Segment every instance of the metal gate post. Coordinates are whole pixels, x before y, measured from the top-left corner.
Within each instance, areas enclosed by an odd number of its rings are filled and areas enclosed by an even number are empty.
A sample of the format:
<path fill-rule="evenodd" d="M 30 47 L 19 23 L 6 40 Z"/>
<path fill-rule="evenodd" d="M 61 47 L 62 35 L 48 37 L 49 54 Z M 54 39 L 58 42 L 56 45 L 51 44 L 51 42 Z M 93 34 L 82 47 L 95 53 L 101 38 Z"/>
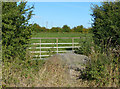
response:
<path fill-rule="evenodd" d="M 57 52 L 58 54 L 58 38 L 56 38 L 56 42 Z"/>
<path fill-rule="evenodd" d="M 72 38 L 72 52 L 74 49 L 74 38 Z"/>
<path fill-rule="evenodd" d="M 40 40 L 40 60 L 41 58 L 41 38 Z"/>

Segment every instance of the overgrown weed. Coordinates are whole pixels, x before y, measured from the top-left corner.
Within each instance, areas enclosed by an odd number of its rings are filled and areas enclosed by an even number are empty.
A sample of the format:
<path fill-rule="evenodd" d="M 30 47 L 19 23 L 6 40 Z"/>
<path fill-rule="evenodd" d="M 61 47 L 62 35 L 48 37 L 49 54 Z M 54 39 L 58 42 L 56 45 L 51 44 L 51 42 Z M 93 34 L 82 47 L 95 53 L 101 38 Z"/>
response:
<path fill-rule="evenodd" d="M 5 59 L 3 62 L 3 67 L 2 74 L 3 78 L 2 76 L 3 82 L 2 80 L 2 85 L 8 87 L 26 87 L 31 86 L 31 87 L 35 85 L 36 81 L 36 79 L 35 79 L 38 75 L 37 76 L 39 69 L 40 71 L 40 68 L 44 65 L 45 61 L 43 60 L 31 60 L 31 59 L 30 55 L 27 55 L 25 60 L 18 60 L 20 59 L 16 57 L 15 59 L 10 62 L 9 59 Z"/>

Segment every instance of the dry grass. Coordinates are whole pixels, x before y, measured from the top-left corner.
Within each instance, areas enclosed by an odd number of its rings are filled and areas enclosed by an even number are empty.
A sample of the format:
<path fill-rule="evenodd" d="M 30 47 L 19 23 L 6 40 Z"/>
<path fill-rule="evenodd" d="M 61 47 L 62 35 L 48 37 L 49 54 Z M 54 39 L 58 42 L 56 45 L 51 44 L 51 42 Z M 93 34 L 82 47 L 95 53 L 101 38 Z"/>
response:
<path fill-rule="evenodd" d="M 36 77 L 37 81 L 36 86 L 39 87 L 86 87 L 88 86 L 85 80 L 85 82 L 84 82 L 80 80 L 75 80 L 71 79 L 69 72 L 69 69 L 67 65 L 56 57 L 52 57 L 48 60 L 47 60 L 45 64 L 41 70 L 40 70 L 38 75 L 40 76 L 37 78 Z"/>

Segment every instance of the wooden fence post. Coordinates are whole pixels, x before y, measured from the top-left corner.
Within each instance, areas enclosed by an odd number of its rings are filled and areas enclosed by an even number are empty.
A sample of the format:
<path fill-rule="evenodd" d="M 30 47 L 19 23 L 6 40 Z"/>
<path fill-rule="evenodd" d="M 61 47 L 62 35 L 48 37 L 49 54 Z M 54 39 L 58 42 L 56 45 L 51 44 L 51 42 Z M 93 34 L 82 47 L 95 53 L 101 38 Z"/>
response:
<path fill-rule="evenodd" d="M 74 49 L 74 38 L 72 38 L 72 52 Z"/>
<path fill-rule="evenodd" d="M 40 40 L 40 60 L 41 58 L 41 38 Z"/>
<path fill-rule="evenodd" d="M 58 38 L 56 38 L 56 42 L 57 52 L 58 54 Z"/>

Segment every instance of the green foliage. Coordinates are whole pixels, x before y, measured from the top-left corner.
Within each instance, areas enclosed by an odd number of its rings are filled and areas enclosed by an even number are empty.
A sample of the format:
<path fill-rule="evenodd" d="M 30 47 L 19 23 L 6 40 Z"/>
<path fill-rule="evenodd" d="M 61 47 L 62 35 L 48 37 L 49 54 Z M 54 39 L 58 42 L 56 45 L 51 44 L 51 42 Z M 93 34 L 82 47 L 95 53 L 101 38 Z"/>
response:
<path fill-rule="evenodd" d="M 31 23 L 31 27 L 32 31 L 37 32 L 43 31 L 39 25 L 35 23 L 35 24 L 32 25 Z"/>
<path fill-rule="evenodd" d="M 119 52 L 119 48 L 118 48 L 120 44 L 120 24 L 120 1 L 118 0 L 118 2 L 103 2 L 101 6 L 95 5 L 93 9 L 92 7 L 93 12 L 92 17 L 93 15 L 93 26 L 91 30 L 92 31 L 94 35 L 93 37 L 95 44 L 97 44 L 98 49 L 96 49 L 96 46 L 92 46 L 94 47 L 94 52 L 91 53 L 91 55 L 89 55 L 91 58 L 91 64 L 88 64 L 85 70 L 81 71 L 81 78 L 89 80 L 94 80 L 96 84 L 94 85 L 99 86 L 119 86 L 119 72 L 118 67 L 119 69 L 119 64 L 118 60 L 120 57 L 117 55 L 120 54 L 114 51 L 115 50 Z M 111 48 L 111 47 L 115 49 L 114 50 L 112 49 Z"/>
<path fill-rule="evenodd" d="M 18 6 L 17 3 L 18 2 L 3 2 L 2 5 L 2 48 L 3 52 L 2 53 L 3 59 L 7 58 L 10 59 L 11 57 L 14 58 L 17 56 L 19 56 L 22 60 L 25 56 L 25 52 L 27 47 L 28 42 L 29 44 L 29 38 L 30 40 L 32 30 L 31 29 L 30 24 L 29 26 L 28 22 L 32 15 L 33 9 L 32 11 L 33 7 L 26 8 L 26 3 L 28 2 L 20 2 Z"/>
<path fill-rule="evenodd" d="M 1 25 L 2 21 L 2 2 L 0 0 L 0 60 L 2 60 L 2 23 Z M 0 64 L 1 66 L 1 62 Z"/>
<path fill-rule="evenodd" d="M 91 49 L 94 45 L 93 42 L 92 35 L 88 34 L 84 34 L 86 35 L 84 36 L 80 39 L 79 45 L 80 47 L 74 52 L 78 54 L 83 54 L 89 56 L 87 55 L 91 54 Z"/>
<path fill-rule="evenodd" d="M 59 27 L 52 27 L 50 30 L 50 32 L 62 32 L 62 29 Z"/>
<path fill-rule="evenodd" d="M 65 25 L 62 27 L 63 32 L 70 32 L 70 30 L 71 30 L 69 26 Z"/>
<path fill-rule="evenodd" d="M 101 46 L 102 47 L 106 48 L 109 47 L 117 47 L 115 46 L 120 45 L 120 1 L 118 0 L 118 2 L 104 2 L 103 1 L 102 6 L 98 7 L 100 6 L 96 5 L 92 8 L 93 12 L 92 17 L 93 15 L 93 25 L 92 30 L 94 34 L 94 37 L 93 37 L 96 44 Z"/>
<path fill-rule="evenodd" d="M 83 30 L 83 26 L 81 24 L 80 26 L 74 27 L 73 30 L 75 32 L 82 32 Z"/>

